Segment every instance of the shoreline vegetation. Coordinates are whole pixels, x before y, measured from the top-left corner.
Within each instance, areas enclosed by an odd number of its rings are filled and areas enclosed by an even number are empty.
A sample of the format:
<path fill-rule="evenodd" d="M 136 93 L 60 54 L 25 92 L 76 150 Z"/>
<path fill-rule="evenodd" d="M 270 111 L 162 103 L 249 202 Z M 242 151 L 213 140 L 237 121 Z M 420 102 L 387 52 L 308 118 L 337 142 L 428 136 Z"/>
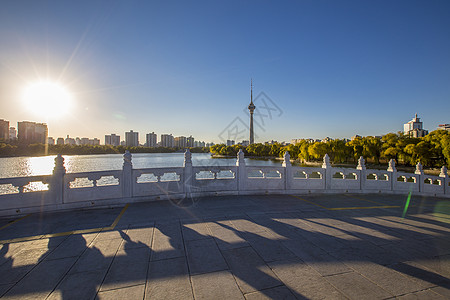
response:
<path fill-rule="evenodd" d="M 415 166 L 419 161 L 430 172 L 434 174 L 444 165 L 450 168 L 450 132 L 445 130 L 435 130 L 424 137 L 416 138 L 404 135 L 402 132 L 385 134 L 381 137 L 368 136 L 364 137 L 357 137 L 351 140 L 339 139 L 320 142 L 304 139 L 295 144 L 283 145 L 279 143 L 269 144 L 253 144 L 246 147 L 239 145 L 228 146 L 221 144 L 211 146 L 210 151 L 213 157 L 236 157 L 238 150 L 242 149 L 246 157 L 253 158 L 281 159 L 287 150 L 293 162 L 300 165 L 321 166 L 324 155 L 328 154 L 333 165 L 340 167 L 350 167 L 354 168 L 358 161 L 359 157 L 363 156 L 366 161 L 366 168 L 386 169 L 390 159 L 395 159 L 398 170 L 414 171 Z"/>

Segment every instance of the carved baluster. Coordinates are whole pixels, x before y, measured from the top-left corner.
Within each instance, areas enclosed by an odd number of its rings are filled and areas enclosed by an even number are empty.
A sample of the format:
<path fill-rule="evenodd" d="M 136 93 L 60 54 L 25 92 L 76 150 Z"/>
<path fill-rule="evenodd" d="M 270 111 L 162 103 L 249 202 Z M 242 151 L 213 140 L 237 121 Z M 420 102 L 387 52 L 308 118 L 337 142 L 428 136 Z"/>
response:
<path fill-rule="evenodd" d="M 293 175 L 292 172 L 292 166 L 290 160 L 290 155 L 288 151 L 286 151 L 284 155 L 284 158 L 282 166 L 285 168 L 285 173 L 284 177 L 285 185 L 285 190 L 290 190 L 292 186 Z"/>
<path fill-rule="evenodd" d="M 239 151 L 237 155 L 237 162 L 236 160 L 237 171 L 238 189 L 240 191 L 244 191 L 246 186 L 247 176 L 247 171 L 245 162 L 244 157 L 244 152 L 240 148 Z"/>
<path fill-rule="evenodd" d="M 418 176 L 419 188 L 419 192 L 423 192 L 424 190 L 424 176 L 423 167 L 421 163 L 419 161 L 416 166 L 415 174 L 419 175 Z M 417 179 L 416 182 L 417 184 Z"/>

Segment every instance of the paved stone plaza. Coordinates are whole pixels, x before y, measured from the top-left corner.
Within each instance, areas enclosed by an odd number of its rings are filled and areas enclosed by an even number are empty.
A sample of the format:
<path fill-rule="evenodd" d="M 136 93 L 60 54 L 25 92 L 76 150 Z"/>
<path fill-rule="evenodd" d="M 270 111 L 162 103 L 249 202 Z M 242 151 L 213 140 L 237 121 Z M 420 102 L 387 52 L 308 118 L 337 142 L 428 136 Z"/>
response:
<path fill-rule="evenodd" d="M 450 298 L 450 199 L 412 197 L 404 219 L 402 216 L 408 195 L 363 195 L 331 194 L 327 195 L 302 195 L 230 196 L 188 199 L 181 203 L 166 201 L 130 204 L 122 207 L 27 215 L 22 218 L 0 218 L 0 295 L 6 299 L 144 299 L 348 299 L 441 299 Z"/>

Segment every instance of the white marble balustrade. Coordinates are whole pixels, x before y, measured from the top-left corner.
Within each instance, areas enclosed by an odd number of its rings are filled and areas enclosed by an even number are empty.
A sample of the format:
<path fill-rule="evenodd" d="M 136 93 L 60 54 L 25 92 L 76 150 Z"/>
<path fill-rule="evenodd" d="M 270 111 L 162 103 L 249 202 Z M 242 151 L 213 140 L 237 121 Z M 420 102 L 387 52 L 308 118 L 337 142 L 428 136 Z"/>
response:
<path fill-rule="evenodd" d="M 75 173 L 66 173 L 63 156 L 59 155 L 55 158 L 55 167 L 52 175 L 9 178 L 0 178 L 0 215 L 10 215 L 41 211 L 46 211 L 95 206 L 110 206 L 139 201 L 168 200 L 215 195 L 284 194 L 323 193 L 409 193 L 445 197 L 450 197 L 450 182 L 446 166 L 442 168 L 439 176 L 425 175 L 422 166 L 419 162 L 414 173 L 398 172 L 392 159 L 387 170 L 376 170 L 366 169 L 364 160 L 361 156 L 356 169 L 331 167 L 328 155 L 325 155 L 323 164 L 321 168 L 291 166 L 289 153 L 285 153 L 283 165 L 278 167 L 260 166 L 246 166 L 242 150 L 238 153 L 236 166 L 192 166 L 191 153 L 187 149 L 183 167 L 133 169 L 132 156 L 129 152 L 124 154 L 123 170 Z"/>

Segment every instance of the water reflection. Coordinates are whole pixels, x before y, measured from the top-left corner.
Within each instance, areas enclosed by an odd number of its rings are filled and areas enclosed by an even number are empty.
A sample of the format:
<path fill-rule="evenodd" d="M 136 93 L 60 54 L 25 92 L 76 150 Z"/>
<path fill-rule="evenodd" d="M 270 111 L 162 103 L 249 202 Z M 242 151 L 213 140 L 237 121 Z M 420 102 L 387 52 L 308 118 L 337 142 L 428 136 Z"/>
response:
<path fill-rule="evenodd" d="M 54 160 L 56 156 L 31 157 L 16 157 L 0 158 L 0 178 L 17 177 L 40 175 L 47 175 L 51 174 L 54 167 Z M 68 173 L 115 170 L 122 170 L 123 158 L 121 154 L 106 154 L 103 155 L 63 156 L 65 160 L 65 166 Z M 183 166 L 184 158 L 184 153 L 140 153 L 138 154 L 133 154 L 132 159 L 133 167 L 137 169 L 148 168 L 171 167 L 179 167 Z M 193 153 L 192 160 L 194 166 L 235 166 L 236 162 L 236 158 L 224 158 L 212 159 L 209 153 Z M 252 166 L 280 166 L 282 161 L 245 159 L 247 165 Z"/>

